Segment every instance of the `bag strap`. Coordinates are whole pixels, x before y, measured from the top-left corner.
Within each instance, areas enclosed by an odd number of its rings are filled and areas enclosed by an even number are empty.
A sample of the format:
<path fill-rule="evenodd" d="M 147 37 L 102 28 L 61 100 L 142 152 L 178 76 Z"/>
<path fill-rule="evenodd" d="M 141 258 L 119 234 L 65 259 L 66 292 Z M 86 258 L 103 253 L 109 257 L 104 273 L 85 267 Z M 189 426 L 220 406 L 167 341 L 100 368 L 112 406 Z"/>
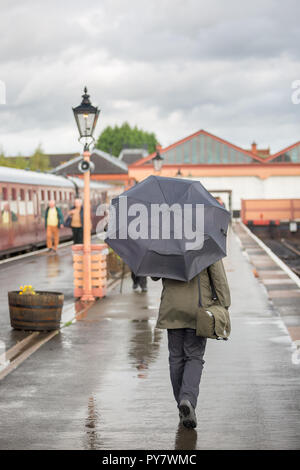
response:
<path fill-rule="evenodd" d="M 212 293 L 212 299 L 214 300 L 218 300 L 218 298 L 210 272 L 208 266 L 207 271 L 208 275 L 211 289 Z M 198 291 L 199 297 L 198 304 L 201 308 L 203 306 L 202 303 L 201 289 L 200 280 L 200 273 L 198 276 L 197 282 L 198 280 Z"/>
<path fill-rule="evenodd" d="M 218 298 L 214 285 L 211 275 L 209 268 L 208 266 L 207 271 L 210 283 L 210 285 L 212 293 L 212 299 L 214 300 L 218 300 Z"/>

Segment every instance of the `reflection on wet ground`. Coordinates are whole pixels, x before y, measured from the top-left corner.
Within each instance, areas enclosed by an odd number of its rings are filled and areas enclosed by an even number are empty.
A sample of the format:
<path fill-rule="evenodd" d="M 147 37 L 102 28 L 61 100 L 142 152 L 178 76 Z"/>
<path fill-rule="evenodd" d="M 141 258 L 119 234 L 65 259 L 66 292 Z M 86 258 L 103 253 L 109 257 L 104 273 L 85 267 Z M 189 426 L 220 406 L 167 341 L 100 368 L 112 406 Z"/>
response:
<path fill-rule="evenodd" d="M 176 434 L 175 440 L 175 444 L 174 449 L 177 450 L 194 450 L 196 449 L 197 441 L 197 431 L 194 429 L 186 429 L 183 425 L 179 424 L 178 427 Z"/>
<path fill-rule="evenodd" d="M 138 378 L 146 378 L 149 366 L 158 357 L 160 343 L 162 335 L 162 331 L 154 328 L 155 324 L 156 323 L 148 319 L 141 320 L 132 320 L 130 324 L 130 329 L 129 333 L 131 338 L 129 344 L 128 354 L 131 362 L 138 371 Z"/>
<path fill-rule="evenodd" d="M 99 414 L 97 410 L 96 405 L 95 398 L 91 395 L 88 400 L 88 413 L 87 417 L 85 421 L 85 426 L 86 440 L 83 447 L 87 450 L 96 450 L 101 447 L 101 443 L 99 439 L 97 430 L 99 419 Z"/>
<path fill-rule="evenodd" d="M 47 257 L 47 277 L 50 278 L 54 278 L 58 276 L 60 272 L 60 262 L 61 258 L 60 257 L 58 254 L 49 254 Z"/>

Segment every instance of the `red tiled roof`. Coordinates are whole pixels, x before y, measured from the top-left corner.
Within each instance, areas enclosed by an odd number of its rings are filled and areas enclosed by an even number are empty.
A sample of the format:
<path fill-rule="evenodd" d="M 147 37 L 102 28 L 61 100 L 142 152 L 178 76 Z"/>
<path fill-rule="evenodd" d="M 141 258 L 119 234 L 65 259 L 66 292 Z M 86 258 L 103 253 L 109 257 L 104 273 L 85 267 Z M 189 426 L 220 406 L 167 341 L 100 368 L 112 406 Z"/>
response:
<path fill-rule="evenodd" d="M 266 159 L 259 156 L 248 150 L 243 149 L 229 142 L 203 130 L 197 132 L 166 147 L 161 149 L 160 153 L 162 154 L 187 141 L 188 141 L 201 134 L 205 135 L 219 142 L 227 145 L 236 150 L 257 161 L 262 162 L 266 161 Z M 152 159 L 156 154 L 155 152 L 133 163 L 130 167 L 135 167 L 140 166 Z"/>
<path fill-rule="evenodd" d="M 293 149 L 294 148 L 299 145 L 300 145 L 300 141 L 298 141 L 292 145 L 281 150 L 265 159 L 265 161 L 271 161 L 281 154 Z"/>

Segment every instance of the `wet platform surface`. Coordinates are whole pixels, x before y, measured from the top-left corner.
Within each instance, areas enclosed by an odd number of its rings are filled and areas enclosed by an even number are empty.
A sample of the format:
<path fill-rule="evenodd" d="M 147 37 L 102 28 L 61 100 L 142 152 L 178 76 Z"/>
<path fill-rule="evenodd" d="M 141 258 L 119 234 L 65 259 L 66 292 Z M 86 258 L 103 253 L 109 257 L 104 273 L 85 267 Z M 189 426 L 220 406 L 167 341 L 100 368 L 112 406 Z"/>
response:
<path fill-rule="evenodd" d="M 256 275 L 266 290 L 268 297 L 282 318 L 293 340 L 298 342 L 300 347 L 300 297 L 299 278 L 292 272 L 293 279 L 291 279 L 287 273 L 271 258 L 261 246 L 259 246 L 256 240 L 250 236 L 250 231 L 245 229 L 243 225 L 237 223 L 234 227 L 243 248 L 253 266 Z"/>
<path fill-rule="evenodd" d="M 209 340 L 205 356 L 205 364 L 197 410 L 198 427 L 195 432 L 178 426 L 178 415 L 169 380 L 166 331 L 154 329 L 161 291 L 160 282 L 149 282 L 148 294 L 132 292 L 130 279 L 125 280 L 122 294 L 116 289 L 106 298 L 97 303 L 83 316 L 40 349 L 0 383 L 0 449 L 299 449 L 300 445 L 300 366 L 292 362 L 294 349 L 284 323 L 268 297 L 264 286 L 252 273 L 253 268 L 243 251 L 235 233 L 230 232 L 228 255 L 225 263 L 232 294 L 232 336 L 229 342 Z"/>

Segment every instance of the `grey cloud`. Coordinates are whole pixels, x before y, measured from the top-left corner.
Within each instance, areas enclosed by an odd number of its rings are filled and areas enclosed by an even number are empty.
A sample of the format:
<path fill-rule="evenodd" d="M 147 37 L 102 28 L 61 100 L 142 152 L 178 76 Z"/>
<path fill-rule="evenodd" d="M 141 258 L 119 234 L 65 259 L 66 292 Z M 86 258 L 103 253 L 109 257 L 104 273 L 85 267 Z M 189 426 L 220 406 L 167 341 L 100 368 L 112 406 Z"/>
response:
<path fill-rule="evenodd" d="M 42 2 L 31 0 L 25 2 L 1 0 L 0 79 L 7 83 L 7 106 L 0 105 L 0 141 L 9 152 L 29 152 L 41 139 L 47 151 L 75 150 L 76 145 L 71 107 L 79 103 L 83 87 L 87 83 L 93 101 L 98 103 L 102 109 L 98 132 L 102 126 L 125 120 L 156 132 L 163 144 L 168 144 L 200 128 L 205 128 L 230 140 L 230 136 L 242 145 L 247 145 L 256 135 L 263 141 L 263 130 L 273 147 L 298 140 L 295 130 L 300 108 L 291 104 L 291 82 L 300 77 L 298 16 L 300 9 L 298 1 L 288 0 L 284 5 L 277 0 L 253 1 L 249 4 L 235 0 L 205 2 L 197 0 L 133 0 L 129 3 L 119 0 L 86 1 L 84 5 L 77 0 Z"/>

